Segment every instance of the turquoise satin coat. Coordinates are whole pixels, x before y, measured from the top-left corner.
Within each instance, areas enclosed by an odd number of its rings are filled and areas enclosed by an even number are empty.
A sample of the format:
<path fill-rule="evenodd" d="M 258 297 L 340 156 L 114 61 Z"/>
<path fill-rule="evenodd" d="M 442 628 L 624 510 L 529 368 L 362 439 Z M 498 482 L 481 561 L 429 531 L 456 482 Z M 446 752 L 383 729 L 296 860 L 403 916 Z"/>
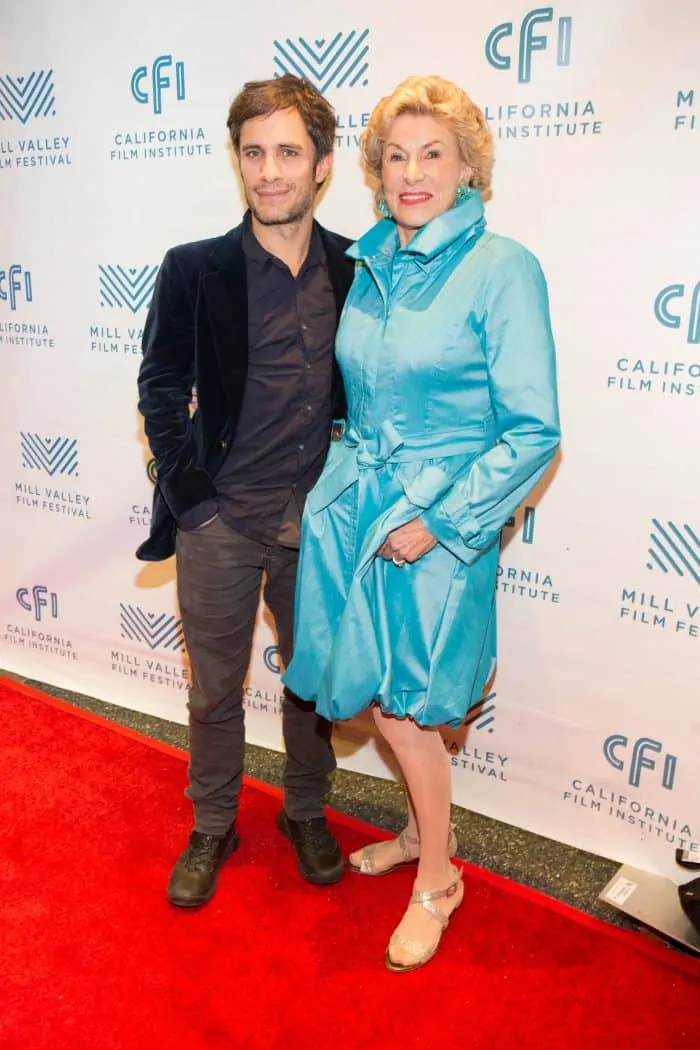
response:
<path fill-rule="evenodd" d="M 329 720 L 348 719 L 377 700 L 384 710 L 426 725 L 459 724 L 490 678 L 496 658 L 495 589 L 500 529 L 544 473 L 560 441 L 554 352 L 545 279 L 536 258 L 518 243 L 486 232 L 481 198 L 474 192 L 465 202 L 430 221 L 401 249 L 393 220 L 382 220 L 347 251 L 356 261 L 356 275 L 340 321 L 336 347 L 348 399 L 348 418 L 342 438 L 332 443 L 324 471 L 310 495 L 304 512 L 297 593 L 294 656 L 283 681 Z M 415 563 L 399 567 L 376 554 L 390 531 L 419 516 L 439 544 Z"/>

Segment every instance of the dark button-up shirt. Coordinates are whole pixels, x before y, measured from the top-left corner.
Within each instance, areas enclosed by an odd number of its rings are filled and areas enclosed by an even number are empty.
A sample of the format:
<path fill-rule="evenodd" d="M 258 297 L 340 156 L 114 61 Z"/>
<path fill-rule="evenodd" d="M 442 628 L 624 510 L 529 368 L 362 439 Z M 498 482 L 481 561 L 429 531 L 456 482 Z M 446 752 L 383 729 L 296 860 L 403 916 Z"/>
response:
<path fill-rule="evenodd" d="M 198 513 L 182 526 L 193 527 L 217 511 L 232 528 L 261 542 L 298 546 L 299 521 L 304 499 L 319 477 L 327 452 L 332 420 L 331 396 L 333 353 L 336 325 L 336 305 L 320 233 L 314 223 L 308 254 L 296 278 L 286 264 L 263 248 L 253 234 L 249 214 L 244 221 L 243 242 L 247 273 L 249 362 L 243 402 L 235 439 L 215 479 L 218 503 L 192 509 Z"/>

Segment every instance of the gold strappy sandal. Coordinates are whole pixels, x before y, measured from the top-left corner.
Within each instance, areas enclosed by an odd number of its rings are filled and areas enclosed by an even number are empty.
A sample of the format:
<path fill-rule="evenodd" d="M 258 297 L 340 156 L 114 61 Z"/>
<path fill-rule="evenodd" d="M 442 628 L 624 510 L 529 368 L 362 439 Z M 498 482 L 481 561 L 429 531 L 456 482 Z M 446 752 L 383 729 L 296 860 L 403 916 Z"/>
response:
<path fill-rule="evenodd" d="M 415 862 L 419 859 L 419 850 L 415 853 L 411 851 L 410 847 L 420 847 L 420 839 L 409 836 L 405 828 L 398 837 L 398 842 L 402 857 L 400 861 L 385 868 L 376 868 L 376 852 L 383 842 L 373 843 L 365 847 L 362 851 L 360 864 L 356 865 L 348 859 L 348 869 L 359 874 L 375 876 L 387 874 L 408 863 Z M 454 825 L 450 823 L 450 829 L 448 841 L 449 856 L 453 857 L 457 854 L 458 845 Z"/>
<path fill-rule="evenodd" d="M 453 897 L 459 890 L 462 883 L 462 871 L 453 866 L 454 879 L 446 889 L 425 891 L 414 891 L 408 905 L 418 903 L 439 922 L 441 928 L 435 944 L 427 946 L 417 941 L 406 939 L 395 933 L 391 938 L 385 954 L 385 965 L 391 972 L 411 972 L 427 964 L 437 952 L 443 934 L 456 910 L 462 902 L 461 898 L 449 916 L 444 914 L 433 902 L 439 899 Z M 416 958 L 416 963 L 399 964 L 392 960 L 390 953 L 392 946 L 399 947 Z"/>

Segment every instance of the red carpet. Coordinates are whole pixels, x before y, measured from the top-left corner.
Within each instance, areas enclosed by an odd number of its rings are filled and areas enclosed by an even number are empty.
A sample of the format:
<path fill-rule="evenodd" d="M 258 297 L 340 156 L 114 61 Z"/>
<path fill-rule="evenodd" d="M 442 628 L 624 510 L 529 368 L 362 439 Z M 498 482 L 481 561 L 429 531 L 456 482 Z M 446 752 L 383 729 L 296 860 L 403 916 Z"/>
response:
<path fill-rule="evenodd" d="M 335 888 L 308 887 L 297 875 L 289 848 L 273 827 L 279 800 L 275 792 L 251 781 L 246 784 L 240 820 L 242 847 L 223 871 L 215 900 L 201 912 L 179 912 L 167 906 L 164 889 L 169 870 L 189 831 L 190 809 L 183 796 L 186 768 L 183 755 L 0 679 L 2 730 L 0 749 L 2 847 L 0 853 L 0 1046 L 5 1050 L 345 1050 L 458 1050 L 656 1050 L 697 1046 L 700 1021 L 700 969 L 695 960 L 658 946 L 643 935 L 618 931 L 505 880 L 467 866 L 465 903 L 445 936 L 444 949 L 428 967 L 412 975 L 391 975 L 382 968 L 385 943 L 407 900 L 413 875 L 408 870 L 375 880 L 349 875 Z M 345 851 L 380 833 L 334 814 L 335 826 Z"/>

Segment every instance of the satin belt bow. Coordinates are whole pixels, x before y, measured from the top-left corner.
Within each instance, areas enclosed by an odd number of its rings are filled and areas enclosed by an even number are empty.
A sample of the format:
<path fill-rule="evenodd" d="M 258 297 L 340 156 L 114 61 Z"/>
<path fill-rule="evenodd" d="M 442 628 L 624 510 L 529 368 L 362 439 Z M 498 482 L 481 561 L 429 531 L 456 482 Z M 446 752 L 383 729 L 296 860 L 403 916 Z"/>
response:
<path fill-rule="evenodd" d="M 384 465 L 404 444 L 404 440 L 391 421 L 385 419 L 370 437 L 364 438 L 353 424 L 347 425 L 343 435 L 342 440 L 346 446 L 357 450 L 357 462 L 359 466 L 377 469 Z"/>

